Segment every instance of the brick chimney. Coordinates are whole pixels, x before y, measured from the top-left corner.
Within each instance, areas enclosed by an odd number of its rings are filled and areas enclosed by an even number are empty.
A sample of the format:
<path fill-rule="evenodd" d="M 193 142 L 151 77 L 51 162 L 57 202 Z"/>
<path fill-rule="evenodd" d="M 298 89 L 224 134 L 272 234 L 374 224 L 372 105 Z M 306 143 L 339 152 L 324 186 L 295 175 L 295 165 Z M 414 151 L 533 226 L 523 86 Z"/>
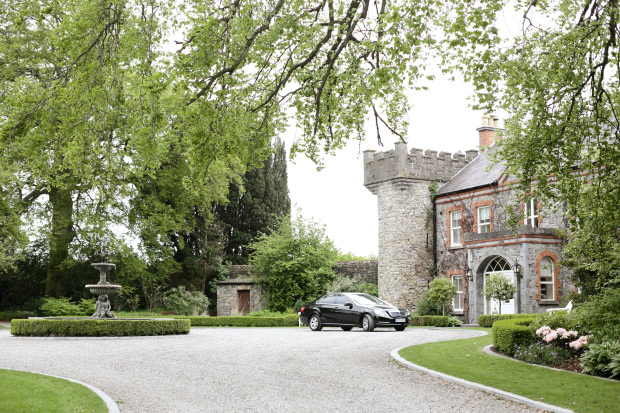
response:
<path fill-rule="evenodd" d="M 479 144 L 480 148 L 490 147 L 496 140 L 496 131 L 499 127 L 500 121 L 498 117 L 493 115 L 486 115 L 482 117 L 482 126 L 476 129 L 479 133 Z"/>

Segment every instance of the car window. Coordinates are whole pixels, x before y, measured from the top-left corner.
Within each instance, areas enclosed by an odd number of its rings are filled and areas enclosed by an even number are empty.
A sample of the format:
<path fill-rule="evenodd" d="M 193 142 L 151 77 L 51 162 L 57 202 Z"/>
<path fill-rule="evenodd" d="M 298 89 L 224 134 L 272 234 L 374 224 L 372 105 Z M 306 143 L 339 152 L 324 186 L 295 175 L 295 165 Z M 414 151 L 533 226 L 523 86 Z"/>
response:
<path fill-rule="evenodd" d="M 330 296 L 325 296 L 318 300 L 317 303 L 318 304 L 335 304 L 336 302 L 336 297 L 332 295 L 328 295 Z"/>
<path fill-rule="evenodd" d="M 338 296 L 336 296 L 336 304 L 341 305 L 343 305 L 347 303 L 350 303 L 350 301 L 346 296 L 340 295 Z"/>
<path fill-rule="evenodd" d="M 377 304 L 388 305 L 387 303 L 381 300 L 380 299 L 369 294 L 352 294 L 354 295 L 350 295 L 350 297 L 353 301 L 359 305 L 372 305 Z"/>

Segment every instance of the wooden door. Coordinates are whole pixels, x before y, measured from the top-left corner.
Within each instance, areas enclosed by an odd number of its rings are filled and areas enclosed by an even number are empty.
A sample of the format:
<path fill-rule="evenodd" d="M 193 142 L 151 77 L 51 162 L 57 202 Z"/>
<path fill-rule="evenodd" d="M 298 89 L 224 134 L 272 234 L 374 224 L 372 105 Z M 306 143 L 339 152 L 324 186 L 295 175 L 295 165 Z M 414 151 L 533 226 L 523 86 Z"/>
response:
<path fill-rule="evenodd" d="M 238 290 L 237 293 L 238 311 L 240 315 L 244 315 L 250 312 L 250 291 L 248 290 Z"/>

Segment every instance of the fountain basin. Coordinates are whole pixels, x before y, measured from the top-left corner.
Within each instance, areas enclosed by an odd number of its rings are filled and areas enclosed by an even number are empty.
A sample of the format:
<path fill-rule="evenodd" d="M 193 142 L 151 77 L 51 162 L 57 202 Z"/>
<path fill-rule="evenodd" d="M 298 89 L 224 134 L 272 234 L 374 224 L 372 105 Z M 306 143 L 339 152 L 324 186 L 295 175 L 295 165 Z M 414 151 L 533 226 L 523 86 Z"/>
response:
<path fill-rule="evenodd" d="M 85 285 L 85 288 L 89 290 L 92 294 L 99 295 L 106 295 L 111 296 L 120 292 L 123 288 L 119 285 L 107 284 L 93 284 L 89 285 Z"/>

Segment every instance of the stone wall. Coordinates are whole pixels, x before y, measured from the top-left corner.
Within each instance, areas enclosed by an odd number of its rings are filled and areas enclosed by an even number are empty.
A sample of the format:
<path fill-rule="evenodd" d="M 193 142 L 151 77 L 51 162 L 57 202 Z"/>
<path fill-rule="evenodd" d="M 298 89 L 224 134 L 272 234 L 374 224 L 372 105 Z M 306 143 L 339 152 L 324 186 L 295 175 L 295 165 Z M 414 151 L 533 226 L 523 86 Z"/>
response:
<path fill-rule="evenodd" d="M 338 274 L 342 275 L 349 278 L 357 277 L 364 282 L 371 283 L 377 283 L 378 275 L 378 260 L 362 260 L 360 261 L 350 261 L 338 262 L 334 270 Z"/>
<path fill-rule="evenodd" d="M 220 316 L 242 315 L 239 313 L 238 290 L 249 290 L 250 294 L 250 312 L 259 311 L 265 308 L 265 301 L 263 295 L 263 291 L 261 286 L 248 279 L 235 279 L 222 281 L 217 283 L 217 315 Z"/>

